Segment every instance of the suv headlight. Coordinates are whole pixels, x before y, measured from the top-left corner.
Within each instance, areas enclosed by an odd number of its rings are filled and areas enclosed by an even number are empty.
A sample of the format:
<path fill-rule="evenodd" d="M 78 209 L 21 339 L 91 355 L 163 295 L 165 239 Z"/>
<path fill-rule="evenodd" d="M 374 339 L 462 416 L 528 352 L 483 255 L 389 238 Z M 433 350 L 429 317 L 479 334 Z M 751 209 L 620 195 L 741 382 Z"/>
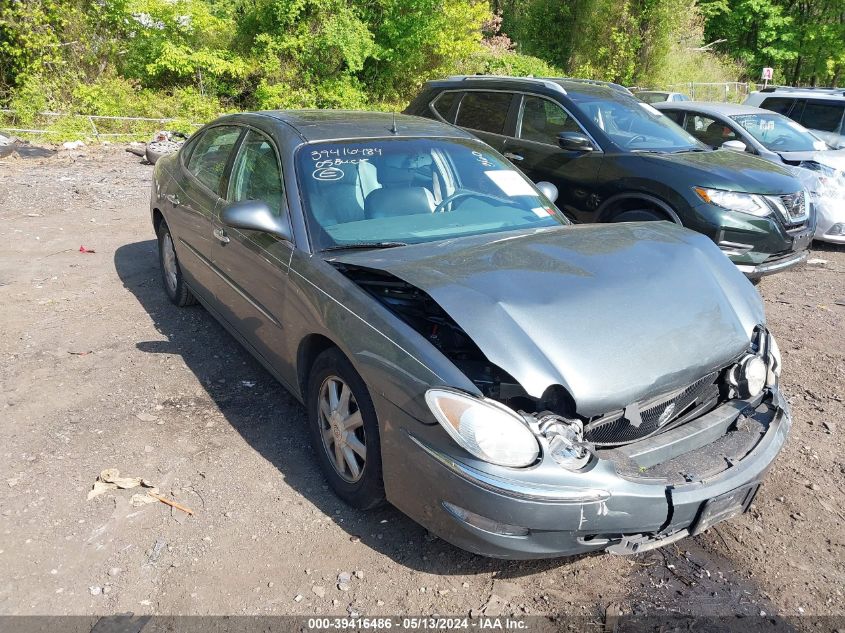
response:
<path fill-rule="evenodd" d="M 762 196 L 755 194 L 744 193 L 697 187 L 693 187 L 696 194 L 705 202 L 711 204 L 730 210 L 750 214 L 759 217 L 764 217 L 772 213 L 772 208 L 765 202 Z"/>
<path fill-rule="evenodd" d="M 509 408 L 495 401 L 477 398 L 457 392 L 444 389 L 430 389 L 425 396 L 426 402 L 439 423 L 460 446 L 479 459 L 494 464 L 511 467 L 525 467 L 535 462 L 539 454 L 539 445 L 534 434 L 522 418 Z"/>

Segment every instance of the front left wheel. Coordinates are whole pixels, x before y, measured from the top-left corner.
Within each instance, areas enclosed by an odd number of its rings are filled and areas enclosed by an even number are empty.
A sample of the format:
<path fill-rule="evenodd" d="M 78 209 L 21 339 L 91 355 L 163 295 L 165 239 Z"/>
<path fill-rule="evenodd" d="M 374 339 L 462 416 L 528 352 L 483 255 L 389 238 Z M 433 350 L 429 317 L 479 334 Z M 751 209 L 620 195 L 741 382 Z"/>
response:
<path fill-rule="evenodd" d="M 384 501 L 378 420 L 367 386 L 347 358 L 335 347 L 320 354 L 314 362 L 308 381 L 308 412 L 311 441 L 321 468 L 330 486 L 338 496 L 356 509 L 371 509 Z"/>

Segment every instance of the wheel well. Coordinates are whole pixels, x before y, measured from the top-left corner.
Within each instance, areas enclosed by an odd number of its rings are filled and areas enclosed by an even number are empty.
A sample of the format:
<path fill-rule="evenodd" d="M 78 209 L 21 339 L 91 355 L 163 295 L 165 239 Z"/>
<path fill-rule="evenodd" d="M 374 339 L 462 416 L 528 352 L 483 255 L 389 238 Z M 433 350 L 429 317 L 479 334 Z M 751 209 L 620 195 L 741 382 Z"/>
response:
<path fill-rule="evenodd" d="M 300 392 L 304 402 L 307 397 L 307 387 L 310 370 L 316 358 L 323 352 L 334 347 L 338 347 L 331 339 L 319 334 L 312 334 L 305 337 L 300 343 L 297 355 L 297 370 Z"/>
<path fill-rule="evenodd" d="M 156 235 L 158 235 L 160 225 L 164 220 L 163 213 L 157 208 L 153 210 L 153 224 Z"/>
<path fill-rule="evenodd" d="M 648 209 L 663 217 L 666 220 L 681 224 L 680 220 L 675 212 L 667 205 L 661 201 L 650 197 L 633 196 L 631 197 L 625 197 L 611 202 L 603 211 L 601 215 L 601 221 L 606 222 L 612 221 L 614 217 L 623 212 L 638 209 Z"/>

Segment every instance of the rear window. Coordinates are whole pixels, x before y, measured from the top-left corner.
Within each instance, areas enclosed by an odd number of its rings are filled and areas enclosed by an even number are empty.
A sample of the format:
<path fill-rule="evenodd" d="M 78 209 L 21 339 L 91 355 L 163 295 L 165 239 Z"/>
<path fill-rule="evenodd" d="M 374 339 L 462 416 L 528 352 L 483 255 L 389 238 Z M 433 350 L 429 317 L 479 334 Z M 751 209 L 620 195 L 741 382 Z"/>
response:
<path fill-rule="evenodd" d="M 459 109 L 456 124 L 459 126 L 497 134 L 503 134 L 508 111 L 512 100 L 512 93 L 490 92 L 468 92 L 464 94 Z"/>
<path fill-rule="evenodd" d="M 812 129 L 830 132 L 839 132 L 845 108 L 845 104 L 836 104 L 812 101 L 808 100 L 804 108 L 800 123 L 806 127 Z"/>
<path fill-rule="evenodd" d="M 763 100 L 761 107 L 780 114 L 787 115 L 791 108 L 795 100 L 791 98 L 770 97 Z"/>
<path fill-rule="evenodd" d="M 458 98 L 459 93 L 453 92 L 444 92 L 439 95 L 432 103 L 431 105 L 435 112 L 447 122 L 452 123 L 453 121 L 452 113 L 453 107 Z"/>

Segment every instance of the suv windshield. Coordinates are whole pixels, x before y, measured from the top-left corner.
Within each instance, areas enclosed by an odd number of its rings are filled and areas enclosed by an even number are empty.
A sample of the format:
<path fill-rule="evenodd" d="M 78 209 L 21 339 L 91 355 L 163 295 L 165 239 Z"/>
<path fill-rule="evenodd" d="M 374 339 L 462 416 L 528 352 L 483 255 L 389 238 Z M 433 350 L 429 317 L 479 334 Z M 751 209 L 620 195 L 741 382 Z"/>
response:
<path fill-rule="evenodd" d="M 567 224 L 566 220 L 529 180 L 486 146 L 470 139 L 416 139 L 402 138 L 316 143 L 302 147 L 297 154 L 297 171 L 311 238 L 315 249 L 400 246 L 468 235 Z"/>
<path fill-rule="evenodd" d="M 707 148 L 653 107 L 629 95 L 614 92 L 598 96 L 594 94 L 570 93 L 571 98 L 583 115 L 589 117 L 616 145 L 631 151 L 680 152 Z"/>
<path fill-rule="evenodd" d="M 766 148 L 775 152 L 791 152 L 814 151 L 829 149 L 827 144 L 816 137 L 800 125 L 790 119 L 778 114 L 745 114 L 730 117 L 746 130 L 752 136 Z"/>

